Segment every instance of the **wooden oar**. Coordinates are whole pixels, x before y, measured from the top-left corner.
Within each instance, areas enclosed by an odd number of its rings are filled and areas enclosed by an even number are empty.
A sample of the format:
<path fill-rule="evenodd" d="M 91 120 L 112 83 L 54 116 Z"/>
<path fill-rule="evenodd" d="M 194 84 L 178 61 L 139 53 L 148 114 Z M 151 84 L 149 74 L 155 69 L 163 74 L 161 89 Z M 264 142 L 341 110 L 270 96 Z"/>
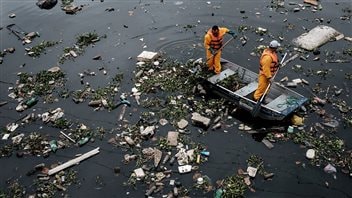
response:
<path fill-rule="evenodd" d="M 266 95 L 269 90 L 269 88 L 270 88 L 273 81 L 280 68 L 281 67 L 279 67 L 272 78 L 272 80 L 267 87 L 263 95 L 262 95 L 257 103 L 253 109 L 251 113 L 253 117 L 257 117 L 260 111 L 261 105 Z M 287 52 L 284 55 L 284 56 L 280 62 L 280 66 L 282 64 L 285 58 L 286 58 Z"/>

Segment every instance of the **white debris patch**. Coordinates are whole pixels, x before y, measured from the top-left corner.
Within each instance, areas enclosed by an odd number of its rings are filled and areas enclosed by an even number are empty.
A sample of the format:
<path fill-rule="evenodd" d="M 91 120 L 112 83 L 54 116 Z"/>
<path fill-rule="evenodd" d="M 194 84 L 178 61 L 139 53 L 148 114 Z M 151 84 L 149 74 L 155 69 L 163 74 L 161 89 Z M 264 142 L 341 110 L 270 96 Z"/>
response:
<path fill-rule="evenodd" d="M 142 53 L 137 56 L 137 60 L 140 61 L 152 61 L 154 60 L 158 57 L 158 53 L 154 52 L 147 51 L 143 51 Z"/>
<path fill-rule="evenodd" d="M 343 34 L 342 34 L 331 27 L 322 25 L 319 25 L 312 29 L 307 33 L 305 33 L 294 39 L 293 39 L 292 43 L 297 46 L 310 51 L 315 49 L 320 46 L 326 43 L 333 38 L 339 37 L 338 38 L 344 37 L 343 36 Z"/>

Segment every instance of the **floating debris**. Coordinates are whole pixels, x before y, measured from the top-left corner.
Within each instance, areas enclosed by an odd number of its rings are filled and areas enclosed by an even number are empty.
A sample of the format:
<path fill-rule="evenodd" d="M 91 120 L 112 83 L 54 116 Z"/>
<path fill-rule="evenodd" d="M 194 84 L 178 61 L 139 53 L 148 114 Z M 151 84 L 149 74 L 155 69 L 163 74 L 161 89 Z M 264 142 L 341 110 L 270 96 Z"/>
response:
<path fill-rule="evenodd" d="M 329 41 L 333 38 L 334 38 L 341 35 L 341 33 L 337 31 L 333 28 L 328 26 L 319 25 L 314 28 L 307 33 L 305 33 L 298 37 L 292 40 L 293 44 L 297 46 L 310 51 L 315 49 Z"/>
<path fill-rule="evenodd" d="M 84 53 L 84 48 L 90 45 L 92 45 L 100 40 L 101 36 L 100 38 L 97 33 L 93 32 L 86 32 L 88 33 L 83 33 L 79 35 L 76 37 L 76 41 L 73 47 L 66 47 L 64 50 L 64 54 L 60 56 L 59 61 L 62 64 L 68 59 L 73 57 L 74 58 Z M 107 36 L 102 36 L 102 38 L 105 38 Z"/>
<path fill-rule="evenodd" d="M 42 41 L 42 42 L 35 46 L 34 47 L 26 48 L 27 54 L 29 56 L 34 57 L 38 57 L 43 53 L 45 52 L 47 47 L 51 47 L 59 43 L 60 42 L 54 41 Z"/>

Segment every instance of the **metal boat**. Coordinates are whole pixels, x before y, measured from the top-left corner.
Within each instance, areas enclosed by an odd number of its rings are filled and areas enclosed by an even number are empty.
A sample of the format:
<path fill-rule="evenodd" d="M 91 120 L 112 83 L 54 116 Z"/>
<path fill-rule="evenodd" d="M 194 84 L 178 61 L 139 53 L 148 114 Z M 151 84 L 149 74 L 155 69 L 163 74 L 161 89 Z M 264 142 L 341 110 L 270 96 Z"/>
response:
<path fill-rule="evenodd" d="M 233 103 L 239 107 L 247 111 L 251 112 L 258 102 L 253 100 L 253 96 L 254 92 L 257 88 L 258 83 L 257 82 L 258 74 L 236 64 L 224 59 L 221 59 L 222 71 L 220 74 L 211 76 L 205 79 L 204 78 L 205 83 L 210 90 Z M 283 120 L 296 111 L 309 100 L 309 99 L 277 82 L 274 82 L 271 87 L 260 109 L 258 116 L 263 119 L 270 120 Z M 230 81 L 230 84 L 234 84 L 230 88 L 223 85 L 225 81 Z M 236 78 L 236 81 L 232 80 Z"/>

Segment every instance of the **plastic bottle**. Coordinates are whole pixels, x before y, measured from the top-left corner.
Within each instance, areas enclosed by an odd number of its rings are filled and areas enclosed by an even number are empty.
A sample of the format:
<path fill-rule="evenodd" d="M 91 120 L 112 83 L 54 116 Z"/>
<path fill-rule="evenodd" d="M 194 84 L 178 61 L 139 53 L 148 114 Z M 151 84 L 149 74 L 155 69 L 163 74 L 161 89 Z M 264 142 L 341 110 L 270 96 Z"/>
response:
<path fill-rule="evenodd" d="M 78 145 L 81 146 L 85 144 L 89 141 L 90 138 L 88 137 L 84 137 L 86 138 L 82 138 L 82 139 L 78 141 Z"/>
<path fill-rule="evenodd" d="M 54 152 L 56 152 L 57 148 L 58 150 L 57 141 L 55 140 L 53 140 L 49 142 L 51 150 Z"/>
<path fill-rule="evenodd" d="M 167 153 L 164 159 L 163 158 L 162 164 L 164 164 L 170 159 L 170 155 L 168 154 Z"/>
<path fill-rule="evenodd" d="M 289 126 L 287 130 L 288 133 L 293 133 L 294 131 L 294 127 L 293 126 Z"/>
<path fill-rule="evenodd" d="M 38 99 L 35 97 L 33 97 L 29 99 L 25 102 L 26 108 L 29 108 L 35 105 L 36 103 L 37 105 Z"/>
<path fill-rule="evenodd" d="M 223 191 L 220 187 L 216 192 L 214 198 L 221 198 L 223 193 Z"/>
<path fill-rule="evenodd" d="M 208 157 L 210 156 L 210 152 L 208 151 L 204 151 L 206 150 L 202 151 L 201 150 L 200 154 L 205 156 Z"/>

